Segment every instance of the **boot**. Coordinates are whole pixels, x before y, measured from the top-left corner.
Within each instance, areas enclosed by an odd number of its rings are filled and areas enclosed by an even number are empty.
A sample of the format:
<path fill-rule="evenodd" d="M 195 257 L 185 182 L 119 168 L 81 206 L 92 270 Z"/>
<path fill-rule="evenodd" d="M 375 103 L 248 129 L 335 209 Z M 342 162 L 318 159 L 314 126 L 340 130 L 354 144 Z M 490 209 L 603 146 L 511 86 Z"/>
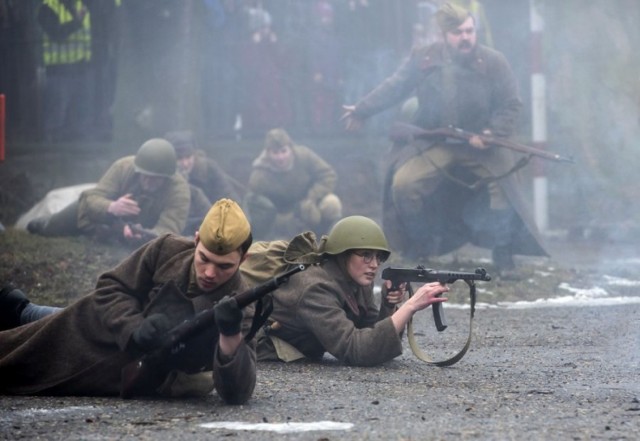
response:
<path fill-rule="evenodd" d="M 0 291 L 0 331 L 14 328 L 21 325 L 20 319 L 22 312 L 29 303 L 28 299 L 22 291 L 11 284 L 6 284 Z"/>
<path fill-rule="evenodd" d="M 505 280 L 516 280 L 519 278 L 517 273 L 510 245 L 503 245 L 501 246 L 496 246 L 492 251 L 492 259 L 497 271 L 499 277 Z"/>

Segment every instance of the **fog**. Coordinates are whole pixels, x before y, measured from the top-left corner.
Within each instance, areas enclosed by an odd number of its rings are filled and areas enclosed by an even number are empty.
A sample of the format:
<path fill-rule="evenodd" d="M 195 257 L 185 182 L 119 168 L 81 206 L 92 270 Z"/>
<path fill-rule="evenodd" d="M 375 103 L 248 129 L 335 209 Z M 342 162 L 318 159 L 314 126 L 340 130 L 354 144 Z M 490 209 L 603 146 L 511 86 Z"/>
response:
<path fill-rule="evenodd" d="M 339 120 L 342 104 L 351 104 L 391 73 L 408 52 L 414 40 L 427 36 L 430 1 L 305 1 L 125 0 L 112 17 L 94 8 L 95 16 L 102 18 L 102 41 L 95 53 L 101 72 L 95 83 L 98 107 L 89 110 L 103 120 L 104 136 L 94 140 L 115 156 L 134 151 L 143 139 L 174 129 L 190 128 L 197 133 L 203 148 L 222 156 L 228 153 L 219 145 L 259 145 L 266 130 L 280 125 L 321 153 L 331 154 L 330 146 L 345 135 Z M 637 239 L 640 204 L 634 192 L 638 159 L 640 84 L 638 55 L 640 6 L 636 0 L 534 0 L 544 22 L 544 70 L 546 85 L 547 149 L 575 159 L 573 166 L 536 160 L 525 174 L 540 170 L 548 177 L 549 230 L 567 232 L 579 238 L 631 243 Z M 34 18 L 38 2 L 2 2 L 0 90 L 8 96 L 7 142 L 14 153 L 28 144 L 43 143 L 41 94 L 44 83 L 38 48 L 41 36 Z M 517 76 L 524 104 L 517 139 L 531 143 L 531 45 L 529 0 L 483 0 L 494 47 L 506 55 Z M 351 138 L 354 150 L 366 145 L 384 145 L 389 125 L 398 113 L 395 108 L 371 119 L 359 137 Z M 257 46 L 255 30 L 269 28 Z M 332 19 L 325 28 L 322 18 Z M 382 159 L 384 147 L 376 151 Z M 529 179 L 523 184 L 531 192 Z M 222 161 L 233 165 L 232 157 Z"/>

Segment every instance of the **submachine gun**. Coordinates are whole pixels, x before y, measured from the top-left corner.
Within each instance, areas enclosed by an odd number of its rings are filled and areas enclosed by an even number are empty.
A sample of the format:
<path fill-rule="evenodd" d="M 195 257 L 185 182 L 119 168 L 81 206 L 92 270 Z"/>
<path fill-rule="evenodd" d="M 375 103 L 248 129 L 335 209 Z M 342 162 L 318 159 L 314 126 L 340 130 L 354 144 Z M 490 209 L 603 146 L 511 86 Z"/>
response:
<path fill-rule="evenodd" d="M 444 361 L 433 361 L 423 353 L 417 345 L 413 334 L 412 319 L 409 321 L 407 333 L 411 349 L 416 357 L 430 364 L 443 367 L 453 365 L 463 357 L 470 345 L 472 332 L 472 323 L 475 311 L 476 295 L 475 281 L 490 281 L 491 277 L 484 268 L 478 268 L 473 272 L 440 271 L 419 265 L 415 268 L 398 268 L 388 267 L 383 270 L 381 277 L 392 282 L 392 290 L 397 289 L 401 283 L 407 282 L 409 295 L 414 295 L 410 282 L 418 282 L 422 283 L 437 282 L 444 284 L 450 284 L 460 280 L 464 281 L 469 287 L 470 301 L 470 318 L 469 335 L 466 344 L 458 354 Z M 444 331 L 447 327 L 442 303 L 435 303 L 431 305 L 436 329 L 440 332 Z"/>
<path fill-rule="evenodd" d="M 171 369 L 166 360 L 174 359 L 184 352 L 188 345 L 188 341 L 216 327 L 214 309 L 210 308 L 200 312 L 190 319 L 186 320 L 169 331 L 158 346 L 122 368 L 121 398 L 129 398 L 139 395 L 146 395 L 161 385 Z M 237 303 L 238 307 L 243 308 L 267 295 L 289 280 L 290 276 L 306 269 L 307 265 L 299 264 L 280 275 L 275 277 L 260 285 L 256 286 L 233 297 Z M 256 315 L 260 315 L 260 319 L 254 318 L 251 330 L 244 340 L 250 340 L 269 313 L 261 315 L 256 306 Z"/>

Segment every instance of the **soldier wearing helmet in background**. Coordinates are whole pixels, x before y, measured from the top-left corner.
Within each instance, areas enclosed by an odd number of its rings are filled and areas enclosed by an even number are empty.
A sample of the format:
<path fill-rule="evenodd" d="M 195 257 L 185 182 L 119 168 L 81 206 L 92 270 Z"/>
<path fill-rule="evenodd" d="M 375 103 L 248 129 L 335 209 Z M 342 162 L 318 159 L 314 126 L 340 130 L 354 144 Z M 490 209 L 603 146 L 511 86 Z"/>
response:
<path fill-rule="evenodd" d="M 349 216 L 338 221 L 327 236 L 323 237 L 314 255 L 320 263 L 312 266 L 273 293 L 273 310 L 267 326 L 258 333 L 258 360 L 276 360 L 291 361 L 301 358 L 320 359 L 326 351 L 346 364 L 358 366 L 372 366 L 388 361 L 401 354 L 402 350 L 400 335 L 414 313 L 427 307 L 433 303 L 447 300 L 436 296 L 448 291 L 448 287 L 437 283 L 426 283 L 409 299 L 398 307 L 404 296 L 404 285 L 397 291 L 389 292 L 390 281 L 383 285 L 381 306 L 377 307 L 374 299 L 373 286 L 379 267 L 390 255 L 389 247 L 385 236 L 380 227 L 371 219 L 361 216 Z"/>
<path fill-rule="evenodd" d="M 188 184 L 180 174 L 176 172 L 176 155 L 173 147 L 166 139 L 154 138 L 143 143 L 135 156 L 126 156 L 113 163 L 94 188 L 84 191 L 77 200 L 59 212 L 49 217 L 33 219 L 26 228 L 32 233 L 47 236 L 58 236 L 88 234 L 110 241 L 114 240 L 138 245 L 160 234 L 169 233 L 181 234 L 185 226 L 190 202 L 190 196 Z"/>
<path fill-rule="evenodd" d="M 334 223 L 342 217 L 342 203 L 334 192 L 337 180 L 337 173 L 327 162 L 306 146 L 295 144 L 284 129 L 278 128 L 269 131 L 265 138 L 265 147 L 263 151 L 253 163 L 253 169 L 249 179 L 247 195 L 244 200 L 244 204 L 252 223 L 256 239 L 261 240 L 269 240 L 279 238 L 287 238 L 303 230 L 311 230 L 322 233 L 329 230 Z"/>

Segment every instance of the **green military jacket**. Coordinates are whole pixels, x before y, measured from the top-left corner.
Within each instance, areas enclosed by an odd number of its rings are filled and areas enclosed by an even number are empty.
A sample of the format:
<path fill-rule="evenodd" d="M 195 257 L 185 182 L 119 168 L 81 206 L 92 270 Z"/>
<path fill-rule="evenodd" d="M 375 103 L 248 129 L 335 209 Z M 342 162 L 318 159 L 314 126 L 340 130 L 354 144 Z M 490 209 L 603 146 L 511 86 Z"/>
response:
<path fill-rule="evenodd" d="M 143 192 L 138 179 L 139 175 L 135 170 L 134 162 L 135 156 L 128 156 L 115 161 L 98 182 L 96 187 L 82 193 L 79 200 L 78 217 L 78 228 L 85 232 L 91 232 L 96 224 L 111 224 L 115 218 L 107 211 L 111 202 L 128 193 L 137 201 L 141 209 L 141 213 L 135 217 L 123 218 L 126 222 L 139 223 L 145 228 L 153 230 L 156 234 L 172 233 L 181 234 L 185 226 L 190 207 L 190 189 L 184 178 L 177 173 L 167 180 L 157 192 L 150 194 Z"/>
<path fill-rule="evenodd" d="M 252 192 L 269 198 L 281 214 L 295 210 L 300 202 L 305 199 L 310 199 L 316 203 L 326 196 L 334 191 L 337 181 L 337 173 L 327 162 L 306 146 L 293 145 L 294 164 L 291 170 L 284 171 L 272 169 L 264 151 L 254 162 L 247 189 Z"/>

